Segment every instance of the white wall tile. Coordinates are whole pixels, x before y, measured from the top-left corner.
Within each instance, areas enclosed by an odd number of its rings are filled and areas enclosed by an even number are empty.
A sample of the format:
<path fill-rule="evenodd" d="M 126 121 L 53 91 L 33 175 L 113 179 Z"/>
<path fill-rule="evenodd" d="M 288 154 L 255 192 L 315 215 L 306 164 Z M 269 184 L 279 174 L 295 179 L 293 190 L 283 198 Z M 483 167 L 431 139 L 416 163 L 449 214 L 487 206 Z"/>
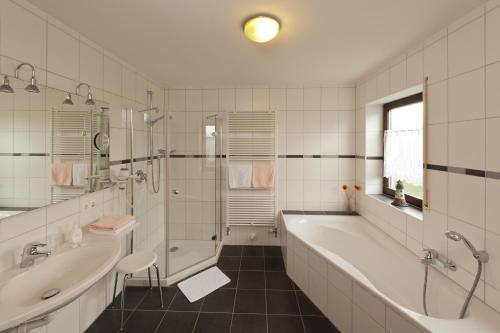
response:
<path fill-rule="evenodd" d="M 423 79 L 423 50 L 408 57 L 407 61 L 406 86 L 411 87 L 422 83 Z"/>
<path fill-rule="evenodd" d="M 424 76 L 429 77 L 429 83 L 434 83 L 443 80 L 447 78 L 447 39 L 443 38 L 433 44 L 429 46 L 424 49 Z"/>
<path fill-rule="evenodd" d="M 448 48 L 449 56 L 448 60 L 449 72 L 450 77 L 478 68 L 484 65 L 484 23 L 485 25 L 484 17 L 481 17 L 471 22 L 450 34 L 448 40 Z"/>
<path fill-rule="evenodd" d="M 485 194 L 485 178 L 454 174 L 449 173 L 449 215 L 453 217 L 469 223 L 481 228 L 485 228 L 485 214 L 484 210 Z"/>
<path fill-rule="evenodd" d="M 321 88 L 304 88 L 304 110 L 308 110 L 316 111 L 321 109 Z"/>
<path fill-rule="evenodd" d="M 122 90 L 122 65 L 109 57 L 104 56 L 104 77 L 103 75 L 104 81 L 104 90 L 121 96 Z"/>
<path fill-rule="evenodd" d="M 500 86 L 500 63 L 496 63 L 486 67 L 486 78 L 485 82 L 486 86 L 485 88 L 486 92 L 486 117 L 496 117 L 500 116 L 500 94 L 498 94 L 498 90 Z"/>
<path fill-rule="evenodd" d="M 495 233 L 500 234 L 500 219 L 497 217 L 500 216 L 500 205 L 498 205 L 498 199 L 500 196 L 500 180 L 486 178 L 485 183 L 486 181 L 486 209 L 485 213 L 486 217 L 486 229 Z"/>
<path fill-rule="evenodd" d="M 47 31 L 47 69 L 50 71 L 74 80 L 78 80 L 79 76 L 79 41 L 75 38 L 56 27 L 50 24 L 49 23 Z"/>
<path fill-rule="evenodd" d="M 443 81 L 429 86 L 428 95 L 428 123 L 430 124 L 443 123 L 447 121 L 448 117 L 447 103 L 448 97 L 448 92 L 447 81 Z"/>
<path fill-rule="evenodd" d="M 484 134 L 485 130 L 485 120 L 474 120 L 470 121 L 451 123 L 449 126 L 449 162 L 451 166 L 484 170 L 485 162 L 485 138 Z M 439 141 L 430 141 L 434 143 Z"/>
<path fill-rule="evenodd" d="M 489 64 L 500 60 L 500 43 L 498 42 L 500 39 L 500 8 L 496 8 L 486 14 L 486 63 Z"/>
<path fill-rule="evenodd" d="M 484 85 L 485 81 L 484 73 L 484 69 L 483 68 L 460 75 L 450 79 L 449 82 L 449 121 L 459 121 L 477 119 L 482 119 L 485 115 L 485 89 Z"/>
<path fill-rule="evenodd" d="M 0 24 L 1 22 L 0 36 L 1 50 L 3 55 L 22 61 L 28 62 L 40 68 L 45 68 L 46 64 L 46 22 L 39 17 L 24 9 L 13 2 L 5 0 L 2 4 L 2 10 L 0 14 Z M 4 67 L 1 71 L 13 74 L 14 68 L 10 69 Z"/>

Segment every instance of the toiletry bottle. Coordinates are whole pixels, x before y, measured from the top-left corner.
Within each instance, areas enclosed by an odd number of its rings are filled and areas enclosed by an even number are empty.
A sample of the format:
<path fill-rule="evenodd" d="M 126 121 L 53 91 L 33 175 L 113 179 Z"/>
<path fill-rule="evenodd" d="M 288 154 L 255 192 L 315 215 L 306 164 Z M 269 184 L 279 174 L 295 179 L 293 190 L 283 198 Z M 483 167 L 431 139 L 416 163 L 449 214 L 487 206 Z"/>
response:
<path fill-rule="evenodd" d="M 83 236 L 81 228 L 76 224 L 74 224 L 73 228 L 70 235 L 72 237 L 70 237 L 73 249 L 74 248 L 78 246 L 79 246 L 82 240 Z"/>

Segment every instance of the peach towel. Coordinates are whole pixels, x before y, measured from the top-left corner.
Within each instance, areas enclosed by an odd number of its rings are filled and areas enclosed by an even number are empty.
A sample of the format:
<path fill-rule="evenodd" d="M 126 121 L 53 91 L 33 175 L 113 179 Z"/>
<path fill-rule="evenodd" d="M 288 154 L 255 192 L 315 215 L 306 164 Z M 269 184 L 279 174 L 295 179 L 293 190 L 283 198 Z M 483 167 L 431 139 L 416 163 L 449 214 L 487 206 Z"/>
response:
<path fill-rule="evenodd" d="M 273 164 L 253 164 L 252 181 L 252 187 L 257 188 L 270 188 L 274 186 L 275 169 Z"/>
<path fill-rule="evenodd" d="M 130 222 L 135 218 L 130 215 L 112 215 L 106 216 L 101 218 L 97 221 L 89 225 L 89 227 L 95 230 L 110 231 L 114 231 L 124 226 Z"/>
<path fill-rule="evenodd" d="M 52 185 L 59 186 L 70 186 L 72 183 L 73 163 L 52 163 L 51 167 L 51 171 Z"/>

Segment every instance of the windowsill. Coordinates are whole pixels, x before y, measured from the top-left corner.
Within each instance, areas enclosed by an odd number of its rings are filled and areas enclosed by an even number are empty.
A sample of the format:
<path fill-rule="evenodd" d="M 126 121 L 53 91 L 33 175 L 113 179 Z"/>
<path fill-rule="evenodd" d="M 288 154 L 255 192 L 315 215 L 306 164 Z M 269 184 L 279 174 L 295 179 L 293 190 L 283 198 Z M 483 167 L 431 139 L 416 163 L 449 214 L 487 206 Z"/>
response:
<path fill-rule="evenodd" d="M 398 207 L 391 204 L 393 200 L 394 199 L 390 197 L 382 194 L 370 194 L 368 195 L 372 197 L 375 199 L 388 205 L 393 208 L 397 209 L 401 211 L 405 214 L 410 216 L 421 221 L 423 221 L 423 214 L 422 209 L 413 206 L 403 207 Z"/>

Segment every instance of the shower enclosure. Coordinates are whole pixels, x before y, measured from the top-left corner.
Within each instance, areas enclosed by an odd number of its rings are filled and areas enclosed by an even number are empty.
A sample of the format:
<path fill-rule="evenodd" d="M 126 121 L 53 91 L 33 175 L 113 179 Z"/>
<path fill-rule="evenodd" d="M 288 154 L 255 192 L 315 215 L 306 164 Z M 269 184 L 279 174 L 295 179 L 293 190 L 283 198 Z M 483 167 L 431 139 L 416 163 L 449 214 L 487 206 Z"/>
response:
<path fill-rule="evenodd" d="M 217 115 L 207 115 L 200 112 L 187 113 L 175 113 L 170 115 L 169 119 L 168 134 L 169 138 L 168 187 L 167 254 L 167 275 L 170 277 L 178 273 L 191 274 L 207 265 L 212 264 L 220 244 L 222 232 L 221 183 L 222 144 L 223 140 L 222 119 Z"/>

